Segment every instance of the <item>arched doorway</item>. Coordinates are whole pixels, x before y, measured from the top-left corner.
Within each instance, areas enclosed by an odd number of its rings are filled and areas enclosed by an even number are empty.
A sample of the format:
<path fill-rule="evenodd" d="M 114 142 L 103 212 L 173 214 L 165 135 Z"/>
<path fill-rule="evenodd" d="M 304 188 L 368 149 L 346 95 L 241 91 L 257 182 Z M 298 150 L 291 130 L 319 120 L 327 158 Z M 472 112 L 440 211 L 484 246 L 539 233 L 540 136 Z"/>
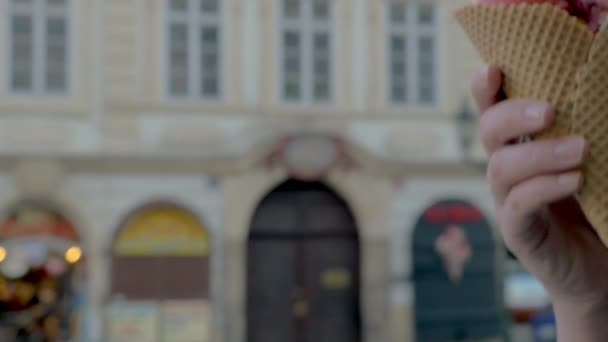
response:
<path fill-rule="evenodd" d="M 290 180 L 277 187 L 261 201 L 253 217 L 248 245 L 247 272 L 247 342 L 360 342 L 359 271 L 359 249 L 356 224 L 352 214 L 346 203 L 324 184 L 315 182 L 300 182 Z"/>
<path fill-rule="evenodd" d="M 490 224 L 478 208 L 463 200 L 448 199 L 436 202 L 422 214 L 415 226 L 413 244 L 413 274 L 415 289 L 416 334 L 418 341 L 454 341 L 506 336 L 505 317 L 496 251 L 496 244 Z"/>
<path fill-rule="evenodd" d="M 208 231 L 202 224 L 196 215 L 178 205 L 163 202 L 147 205 L 131 214 L 121 226 L 116 235 L 113 246 L 112 264 L 111 299 L 108 317 L 108 340 L 152 340 L 161 342 L 188 341 L 194 340 L 208 341 L 210 337 L 210 263 L 211 247 Z"/>
<path fill-rule="evenodd" d="M 43 201 L 27 200 L 14 204 L 6 213 L 0 227 L 0 326 L 4 328 L 0 333 L 0 341 L 24 340 L 65 341 L 79 338 L 79 320 L 82 316 L 86 295 L 84 276 L 84 264 L 79 234 L 71 221 L 52 205 Z"/>

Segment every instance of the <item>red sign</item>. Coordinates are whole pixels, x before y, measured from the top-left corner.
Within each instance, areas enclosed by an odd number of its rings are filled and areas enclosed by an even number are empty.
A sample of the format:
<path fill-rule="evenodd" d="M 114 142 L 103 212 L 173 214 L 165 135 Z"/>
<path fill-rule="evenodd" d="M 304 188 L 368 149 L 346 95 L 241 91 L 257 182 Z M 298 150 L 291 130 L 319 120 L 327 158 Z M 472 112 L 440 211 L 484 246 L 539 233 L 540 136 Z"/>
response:
<path fill-rule="evenodd" d="M 58 237 L 63 239 L 76 241 L 78 238 L 73 227 L 69 222 L 63 221 L 59 221 L 45 222 L 41 224 L 25 225 L 20 224 L 13 219 L 8 219 L 0 228 L 0 238 L 5 239 L 22 237 L 43 236 L 47 236 Z"/>
<path fill-rule="evenodd" d="M 482 214 L 477 208 L 464 204 L 439 204 L 432 207 L 426 211 L 425 216 L 426 221 L 431 224 L 455 224 L 478 223 L 482 220 Z"/>
<path fill-rule="evenodd" d="M 72 224 L 61 215 L 49 209 L 32 206 L 24 206 L 18 208 L 10 214 L 0 227 L 0 239 L 7 239 L 23 237 L 43 236 L 54 237 L 74 241 L 78 240 L 78 235 Z"/>

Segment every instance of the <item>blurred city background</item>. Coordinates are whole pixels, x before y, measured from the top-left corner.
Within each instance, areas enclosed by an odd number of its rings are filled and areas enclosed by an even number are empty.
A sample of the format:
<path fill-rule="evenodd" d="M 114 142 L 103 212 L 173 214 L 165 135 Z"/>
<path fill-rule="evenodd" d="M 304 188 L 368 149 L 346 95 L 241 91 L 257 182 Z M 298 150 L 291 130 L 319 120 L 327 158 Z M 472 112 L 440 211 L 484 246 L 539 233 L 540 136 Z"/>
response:
<path fill-rule="evenodd" d="M 469 78 L 482 63 L 451 14 L 467 0 L 0 0 L 0 341 L 163 342 L 340 342 L 555 341 L 547 294 L 535 279 L 525 273 L 500 242 L 485 181 L 484 155 L 476 134 L 475 109 L 469 94 Z"/>

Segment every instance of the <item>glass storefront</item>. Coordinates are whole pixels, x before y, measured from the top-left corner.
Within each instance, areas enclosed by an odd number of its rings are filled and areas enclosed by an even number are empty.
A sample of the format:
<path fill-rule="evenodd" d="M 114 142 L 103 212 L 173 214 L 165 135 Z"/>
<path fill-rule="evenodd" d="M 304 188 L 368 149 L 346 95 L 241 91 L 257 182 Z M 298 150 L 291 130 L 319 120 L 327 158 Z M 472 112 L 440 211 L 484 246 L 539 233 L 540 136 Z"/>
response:
<path fill-rule="evenodd" d="M 128 217 L 118 230 L 113 245 L 111 284 L 111 296 L 106 308 L 106 333 L 105 340 L 113 342 L 126 341 L 185 342 L 194 340 L 203 342 L 211 340 L 210 270 L 211 246 L 207 229 L 196 215 L 188 210 L 172 203 L 153 203 L 137 210 Z"/>
<path fill-rule="evenodd" d="M 69 221 L 48 206 L 33 202 L 21 203 L 10 210 L 0 228 L 0 341 L 32 341 L 49 342 L 70 341 L 78 334 L 79 318 L 85 300 L 83 251 L 80 246 L 76 231 Z"/>

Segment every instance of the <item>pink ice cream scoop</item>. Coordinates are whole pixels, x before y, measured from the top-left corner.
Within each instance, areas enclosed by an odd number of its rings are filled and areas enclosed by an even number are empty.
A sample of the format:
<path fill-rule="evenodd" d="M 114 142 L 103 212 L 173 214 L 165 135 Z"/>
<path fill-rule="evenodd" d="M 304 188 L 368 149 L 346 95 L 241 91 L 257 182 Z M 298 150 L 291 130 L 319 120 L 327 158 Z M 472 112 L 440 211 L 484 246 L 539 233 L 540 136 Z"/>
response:
<path fill-rule="evenodd" d="M 473 3 L 480 4 L 514 4 L 527 3 L 531 4 L 538 3 L 546 3 L 555 5 L 567 11 L 572 15 L 577 17 L 587 23 L 592 31 L 598 32 L 605 22 L 608 15 L 608 0 L 473 0 Z"/>
<path fill-rule="evenodd" d="M 570 6 L 572 9 L 571 13 L 584 20 L 588 23 L 591 29 L 595 32 L 599 31 L 602 26 L 605 22 L 608 15 L 608 0 L 570 0 Z"/>

